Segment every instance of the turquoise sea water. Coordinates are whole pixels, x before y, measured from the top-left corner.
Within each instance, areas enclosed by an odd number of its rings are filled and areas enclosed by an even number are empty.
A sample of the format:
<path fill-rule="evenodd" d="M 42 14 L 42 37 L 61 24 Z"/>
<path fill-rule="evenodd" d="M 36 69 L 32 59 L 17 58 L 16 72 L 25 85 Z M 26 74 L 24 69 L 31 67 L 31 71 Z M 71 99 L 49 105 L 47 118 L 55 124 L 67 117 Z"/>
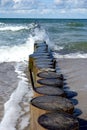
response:
<path fill-rule="evenodd" d="M 85 19 L 0 19 L 0 52 L 4 46 L 6 51 L 6 47 L 10 49 L 15 46 L 18 47 L 19 45 L 23 45 L 24 46 L 31 35 L 33 39 L 36 35 L 40 40 L 40 34 L 37 33 L 41 33 L 41 40 L 42 38 L 46 40 L 56 54 L 63 55 L 63 56 L 68 54 L 72 55 L 71 54 L 75 56 L 75 54 L 81 56 L 82 56 L 87 53 L 87 20 Z M 36 27 L 38 31 L 36 33 Z M 86 57 L 86 56 L 87 55 L 83 56 Z M 49 38 L 49 43 L 48 41 Z M 37 25 L 38 23 L 38 27 Z"/>

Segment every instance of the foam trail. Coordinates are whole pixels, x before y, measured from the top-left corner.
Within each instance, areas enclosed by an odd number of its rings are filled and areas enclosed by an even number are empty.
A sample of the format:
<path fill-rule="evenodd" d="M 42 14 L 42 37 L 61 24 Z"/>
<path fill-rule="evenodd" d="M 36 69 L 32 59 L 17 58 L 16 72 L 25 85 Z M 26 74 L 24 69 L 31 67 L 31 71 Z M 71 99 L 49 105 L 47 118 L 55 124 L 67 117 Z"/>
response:
<path fill-rule="evenodd" d="M 5 113 L 2 121 L 0 125 L 0 130 L 16 130 L 15 126 L 17 122 L 18 117 L 19 119 L 21 109 L 19 105 L 19 104 L 22 99 L 22 98 L 28 90 L 27 87 L 26 89 L 23 82 L 19 82 L 19 84 L 17 90 L 16 89 L 14 93 L 13 91 L 13 94 L 11 96 L 9 101 L 5 103 Z M 21 90 L 21 87 L 24 87 L 25 89 L 22 88 Z"/>
<path fill-rule="evenodd" d="M 56 45 L 54 46 L 55 45 L 52 46 L 53 50 L 58 51 L 63 49 L 65 47 Z"/>
<path fill-rule="evenodd" d="M 34 31 L 34 35 L 30 35 L 25 44 L 24 45 L 16 46 L 9 48 L 0 48 L 0 54 L 1 52 L 0 58 L 0 62 L 9 61 L 9 62 L 16 61 L 17 63 L 17 67 L 16 65 L 15 71 L 18 75 L 19 80 L 20 79 L 16 90 L 14 91 L 10 97 L 10 99 L 5 103 L 4 108 L 4 116 L 1 122 L 0 126 L 0 130 L 17 130 L 18 127 L 18 130 L 22 130 L 29 125 L 29 115 L 28 116 L 27 115 L 26 113 L 28 112 L 28 113 L 29 114 L 29 106 L 29 102 L 33 94 L 31 87 L 31 86 L 27 81 L 29 80 L 25 77 L 27 76 L 24 74 L 25 67 L 26 69 L 27 64 L 25 63 L 28 63 L 23 61 L 28 60 L 28 55 L 32 53 L 33 53 L 33 49 L 34 43 L 36 40 L 44 40 L 45 37 L 47 41 L 47 39 L 46 34 L 44 30 L 38 30 L 37 27 Z M 22 103 L 23 107 L 23 110 L 22 108 L 22 107 L 20 104 Z M 27 100 L 24 100 L 25 99 Z"/>
<path fill-rule="evenodd" d="M 0 26 L 0 31 L 11 31 L 15 32 L 15 31 L 28 30 L 32 29 L 36 27 L 36 24 L 32 23 L 27 26 L 25 24 L 24 26 L 20 25 L 16 26 L 18 25 L 15 26 L 16 25 L 12 25 L 14 26 L 6 24 L 2 23 L 0 23 L 1 27 Z"/>
<path fill-rule="evenodd" d="M 23 68 L 24 70 L 23 66 L 24 67 L 23 63 L 21 64 L 17 64 L 15 72 L 16 71 L 20 77 L 20 81 L 19 81 L 17 89 L 13 92 L 9 100 L 5 103 L 4 108 L 5 109 L 4 112 L 5 110 L 4 116 L 1 122 L 0 126 L 0 130 L 16 130 L 16 125 L 18 120 L 21 116 L 21 111 L 22 109 L 20 105 L 19 106 L 20 101 L 21 103 L 25 95 L 28 95 L 28 97 L 27 97 L 29 100 L 28 99 L 27 104 L 29 110 L 29 101 L 31 99 L 32 95 L 32 92 L 29 88 L 29 84 L 25 81 L 26 80 L 22 78 L 24 77 L 19 74 L 23 74 Z M 25 117 L 26 121 L 23 123 L 21 128 L 25 128 L 29 123 L 29 114 L 28 117 Z M 27 109 L 25 108 L 26 111 L 25 112 L 26 114 Z"/>
<path fill-rule="evenodd" d="M 78 58 L 87 58 L 87 53 L 82 54 L 80 53 L 72 53 L 63 55 L 57 54 L 59 53 L 54 53 L 54 57 L 57 58 L 71 58 L 75 59 Z"/>
<path fill-rule="evenodd" d="M 29 29 L 29 28 L 25 26 L 26 27 L 20 26 L 19 27 L 15 26 L 17 27 L 13 26 L 15 27 L 11 26 L 9 27 L 0 27 L 0 31 L 17 31 L 25 29 Z"/>

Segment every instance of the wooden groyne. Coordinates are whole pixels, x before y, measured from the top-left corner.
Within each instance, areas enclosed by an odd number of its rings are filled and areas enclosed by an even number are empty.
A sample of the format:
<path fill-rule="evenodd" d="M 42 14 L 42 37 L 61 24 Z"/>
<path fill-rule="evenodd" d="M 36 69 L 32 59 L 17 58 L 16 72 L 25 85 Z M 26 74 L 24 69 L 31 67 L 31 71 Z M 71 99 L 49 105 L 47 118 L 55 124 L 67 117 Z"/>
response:
<path fill-rule="evenodd" d="M 30 126 L 29 130 L 79 130 L 79 125 L 78 120 L 74 117 L 73 116 L 74 106 L 71 101 L 66 97 L 68 96 L 64 93 L 63 86 L 63 75 L 61 74 L 57 74 L 56 71 L 56 61 L 53 56 L 46 43 L 47 42 L 41 41 L 37 41 L 34 45 L 34 53 L 29 56 L 29 69 L 31 81 L 32 86 L 34 94 L 33 98 L 30 103 L 30 117 L 31 115 L 30 122 Z"/>

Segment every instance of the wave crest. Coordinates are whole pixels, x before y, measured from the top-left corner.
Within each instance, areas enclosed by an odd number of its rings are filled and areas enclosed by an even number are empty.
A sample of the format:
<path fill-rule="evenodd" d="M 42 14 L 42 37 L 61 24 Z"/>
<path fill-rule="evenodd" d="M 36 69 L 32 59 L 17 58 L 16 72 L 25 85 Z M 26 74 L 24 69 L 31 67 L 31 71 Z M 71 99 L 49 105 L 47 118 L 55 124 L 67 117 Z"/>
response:
<path fill-rule="evenodd" d="M 27 60 L 27 62 L 29 57 L 28 56 L 33 53 L 34 49 L 34 42 L 38 40 L 43 41 L 45 39 L 48 44 L 49 40 L 49 39 L 44 29 L 41 29 L 35 28 L 33 34 L 29 35 L 28 39 L 26 40 L 25 44 L 17 45 L 9 47 L 11 46 L 4 46 L 0 47 L 0 62 L 15 62 L 13 61 L 18 62 L 22 61 Z"/>
<path fill-rule="evenodd" d="M 57 58 L 72 58 L 70 59 L 74 58 L 73 59 L 83 58 L 87 58 L 87 53 L 82 54 L 80 53 L 72 53 L 63 55 L 56 53 L 54 53 L 54 57 Z"/>
<path fill-rule="evenodd" d="M 73 27 L 83 27 L 85 25 L 83 23 L 79 22 L 71 22 L 67 24 L 68 26 Z"/>
<path fill-rule="evenodd" d="M 25 29 L 30 29 L 28 27 L 18 26 L 20 27 L 16 26 L 17 27 L 13 26 L 15 27 L 11 26 L 7 26 L 9 27 L 2 27 L 1 26 L 0 31 L 17 31 Z"/>
<path fill-rule="evenodd" d="M 28 25 L 23 25 L 25 26 L 20 25 L 16 26 L 18 25 L 15 26 L 14 24 L 14 26 L 6 24 L 2 23 L 0 23 L 1 27 L 0 25 L 0 31 L 14 31 L 27 30 L 33 29 L 38 26 L 37 25 L 36 23 L 32 23 Z M 4 24 L 4 26 L 2 25 Z"/>
<path fill-rule="evenodd" d="M 0 62 L 8 62 L 15 61 L 20 62 L 21 61 L 28 60 L 28 55 L 33 53 L 33 46 L 34 42 L 32 38 L 30 37 L 29 37 L 26 42 L 25 44 L 17 46 L 16 45 L 12 47 L 5 47 L 5 46 L 0 48 Z"/>

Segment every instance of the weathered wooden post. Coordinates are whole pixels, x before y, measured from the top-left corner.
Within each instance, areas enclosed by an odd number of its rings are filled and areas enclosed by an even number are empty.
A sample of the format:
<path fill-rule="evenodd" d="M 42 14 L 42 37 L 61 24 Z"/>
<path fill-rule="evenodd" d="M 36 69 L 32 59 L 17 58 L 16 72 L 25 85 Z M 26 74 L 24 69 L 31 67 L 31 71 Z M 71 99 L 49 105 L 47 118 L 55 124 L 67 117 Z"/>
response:
<path fill-rule="evenodd" d="M 79 125 L 78 120 L 74 117 L 68 114 L 60 112 L 55 112 L 51 113 L 48 113 L 44 114 L 39 117 L 38 121 L 41 126 L 43 126 L 43 128 L 45 128 L 47 130 L 79 130 Z"/>
<path fill-rule="evenodd" d="M 34 52 L 33 54 L 29 56 L 29 69 L 32 87 L 34 92 L 34 94 L 33 98 L 30 103 L 30 117 L 31 115 L 30 122 L 30 126 L 29 130 L 79 130 L 79 126 L 78 121 L 75 117 L 72 116 L 74 108 L 74 106 L 70 100 L 66 98 L 63 88 L 63 81 L 64 79 L 62 74 L 60 75 L 59 76 L 56 72 L 55 65 L 56 67 L 56 62 L 48 48 L 48 46 L 46 43 L 46 42 L 37 41 L 34 45 Z"/>

